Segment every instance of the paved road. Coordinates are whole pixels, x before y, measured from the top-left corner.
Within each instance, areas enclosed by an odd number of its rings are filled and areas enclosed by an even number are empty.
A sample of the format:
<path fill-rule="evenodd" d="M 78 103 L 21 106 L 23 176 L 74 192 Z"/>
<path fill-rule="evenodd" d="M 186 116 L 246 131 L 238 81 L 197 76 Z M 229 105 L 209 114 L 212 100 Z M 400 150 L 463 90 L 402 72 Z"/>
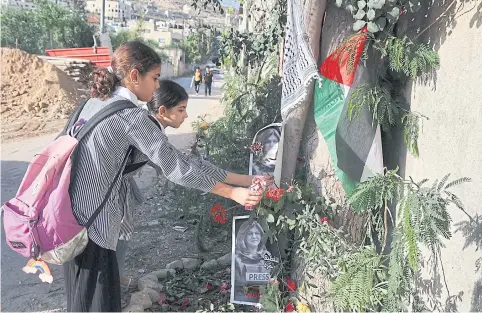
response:
<path fill-rule="evenodd" d="M 65 306 L 63 287 L 63 275 L 60 266 L 52 266 L 54 280 L 52 284 L 41 283 L 37 275 L 23 273 L 22 267 L 26 264 L 27 260 L 10 249 L 5 242 L 4 238 L 3 223 L 2 222 L 1 239 L 1 310 L 22 312 L 29 311 L 42 311 L 63 310 Z M 55 134 L 19 141 L 1 145 L 1 199 L 2 203 L 14 197 L 31 157 L 55 138 Z M 208 115 L 208 120 L 213 120 L 222 115 L 222 109 L 218 103 L 221 95 L 220 88 L 222 84 L 222 76 L 218 76 L 214 83 L 212 97 L 195 96 L 193 89 L 189 87 L 191 78 L 181 78 L 176 81 L 185 87 L 190 92 L 190 100 L 188 106 L 188 118 L 182 126 L 176 130 L 170 129 L 166 130 L 171 142 L 180 149 L 186 149 L 195 137 L 190 124 L 201 115 Z M 153 168 L 146 167 L 138 181 L 141 189 L 148 188 L 156 177 Z"/>

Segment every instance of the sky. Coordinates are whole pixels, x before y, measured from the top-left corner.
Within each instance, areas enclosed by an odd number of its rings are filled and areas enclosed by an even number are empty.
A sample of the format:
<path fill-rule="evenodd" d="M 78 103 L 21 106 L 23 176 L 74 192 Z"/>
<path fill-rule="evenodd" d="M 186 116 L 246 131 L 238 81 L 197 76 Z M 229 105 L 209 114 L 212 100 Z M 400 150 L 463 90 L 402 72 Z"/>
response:
<path fill-rule="evenodd" d="M 239 6 L 239 1 L 235 0 L 221 0 L 221 3 L 224 5 L 236 8 L 240 7 Z"/>

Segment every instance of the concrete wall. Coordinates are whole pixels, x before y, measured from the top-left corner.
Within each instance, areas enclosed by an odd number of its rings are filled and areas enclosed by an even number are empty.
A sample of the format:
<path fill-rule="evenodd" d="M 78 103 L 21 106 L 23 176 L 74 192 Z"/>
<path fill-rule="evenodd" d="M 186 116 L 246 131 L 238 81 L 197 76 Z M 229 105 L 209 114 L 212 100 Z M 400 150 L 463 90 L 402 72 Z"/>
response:
<path fill-rule="evenodd" d="M 464 203 L 469 214 L 482 214 L 482 53 L 482 1 L 467 1 L 449 6 L 450 3 L 434 7 L 424 13 L 428 14 L 427 18 L 407 22 L 404 28 L 410 34 L 415 33 L 410 29 L 415 25 L 426 26 L 435 21 L 446 9 L 448 14 L 440 19 L 418 39 L 424 42 L 429 42 L 434 45 L 441 59 L 441 65 L 434 79 L 426 83 L 417 82 L 408 87 L 407 94 L 411 104 L 411 109 L 426 115 L 430 119 L 424 122 L 419 142 L 420 154 L 419 159 L 401 154 L 398 161 L 406 177 L 411 176 L 417 180 L 423 178 L 436 179 L 452 172 L 452 178 L 467 176 L 472 178 L 472 182 L 453 189 Z M 446 242 L 446 248 L 442 250 L 441 260 L 444 265 L 446 280 L 450 294 L 447 293 L 443 279 L 435 283 L 434 287 L 441 291 L 441 299 L 444 300 L 463 291 L 462 301 L 456 301 L 458 311 L 482 311 L 482 273 L 475 274 L 475 263 L 477 258 L 482 256 L 482 250 L 476 251 L 474 244 L 464 247 L 467 240 L 460 232 L 455 232 L 458 227 L 453 227 L 453 238 Z M 468 220 L 467 216 L 455 207 L 451 207 L 454 224 Z M 479 244 L 482 245 L 482 228 L 479 226 Z"/>
<path fill-rule="evenodd" d="M 167 61 L 168 62 L 163 62 L 161 68 L 161 73 L 160 78 L 169 78 L 174 77 L 174 68 L 173 64 Z"/>

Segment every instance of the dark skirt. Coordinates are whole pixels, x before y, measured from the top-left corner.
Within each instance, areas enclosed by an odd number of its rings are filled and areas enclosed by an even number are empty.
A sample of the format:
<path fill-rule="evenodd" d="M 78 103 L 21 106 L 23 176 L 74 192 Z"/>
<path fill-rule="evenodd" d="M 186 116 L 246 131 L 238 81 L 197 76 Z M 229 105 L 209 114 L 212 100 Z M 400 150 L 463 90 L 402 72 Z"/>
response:
<path fill-rule="evenodd" d="M 64 277 L 66 289 L 67 301 L 67 311 L 72 312 L 121 312 L 121 297 L 120 280 L 116 252 L 99 246 L 90 240 L 85 250 L 73 260 L 64 264 Z"/>

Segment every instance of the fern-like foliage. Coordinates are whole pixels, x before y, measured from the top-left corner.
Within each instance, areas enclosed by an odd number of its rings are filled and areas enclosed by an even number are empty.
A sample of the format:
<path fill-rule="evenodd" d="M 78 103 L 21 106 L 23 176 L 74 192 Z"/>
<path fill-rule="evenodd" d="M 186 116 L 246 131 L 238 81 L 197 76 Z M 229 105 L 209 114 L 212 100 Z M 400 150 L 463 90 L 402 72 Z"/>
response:
<path fill-rule="evenodd" d="M 397 174 L 398 169 L 386 171 L 384 174 L 377 174 L 370 179 L 358 185 L 348 199 L 354 211 L 357 213 L 374 210 L 385 206 L 386 202 L 399 198 L 403 189 L 403 180 Z"/>
<path fill-rule="evenodd" d="M 334 304 L 335 309 L 339 311 L 356 311 L 361 312 L 374 311 L 378 311 L 378 306 L 381 305 L 385 295 L 386 282 L 385 280 L 386 270 L 382 263 L 382 258 L 372 247 L 363 247 L 354 253 L 346 256 L 346 259 L 339 260 L 340 274 L 334 281 L 330 289 L 330 294 Z"/>
<path fill-rule="evenodd" d="M 389 132 L 392 127 L 398 124 L 400 117 L 400 109 L 396 102 L 391 95 L 391 87 L 387 84 L 379 85 L 372 87 L 369 85 L 364 84 L 357 87 L 350 97 L 348 107 L 348 117 L 352 120 L 358 117 L 363 106 L 366 106 L 372 113 L 373 119 L 373 123 L 377 122 L 385 132 Z"/>
<path fill-rule="evenodd" d="M 415 156 L 419 156 L 418 141 L 420 125 L 421 114 L 409 112 L 403 108 L 407 107 L 405 99 L 399 90 L 399 85 L 408 79 L 416 79 L 425 74 L 430 74 L 439 66 L 440 62 L 438 54 L 426 45 L 414 43 L 408 37 L 398 38 L 390 36 L 385 40 L 373 40 L 373 47 L 380 52 L 382 64 L 376 70 L 377 80 L 373 86 L 365 84 L 359 85 L 352 93 L 349 99 L 347 115 L 350 120 L 357 119 L 363 107 L 367 108 L 372 114 L 374 123 L 378 123 L 389 138 L 390 130 L 401 122 L 404 127 L 404 140 L 409 152 Z"/>
<path fill-rule="evenodd" d="M 403 227 L 400 223 L 394 231 L 389 265 L 388 276 L 387 294 L 383 306 L 385 312 L 395 312 L 406 311 L 406 307 L 408 304 L 406 300 L 407 297 L 411 292 L 413 282 L 414 272 L 410 266 L 407 256 L 407 251 L 405 243 L 406 241 L 404 234 Z"/>
<path fill-rule="evenodd" d="M 413 156 L 418 157 L 419 155 L 418 141 L 420 130 L 420 123 L 423 118 L 429 119 L 428 118 L 420 114 L 413 112 L 407 112 L 402 118 L 402 122 L 404 129 L 404 142 L 408 150 Z"/>
<path fill-rule="evenodd" d="M 436 181 L 430 186 L 425 187 L 426 180 L 419 183 L 411 181 L 405 184 L 404 196 L 400 201 L 398 207 L 398 218 L 396 227 L 394 231 L 388 275 L 389 274 L 387 296 L 384 306 L 385 311 L 400 311 L 405 310 L 408 298 L 415 297 L 414 275 L 419 271 L 421 255 L 420 251 L 422 245 L 433 251 L 443 246 L 443 240 L 451 238 L 450 226 L 452 221 L 449 211 L 449 204 L 455 204 L 458 208 L 463 208 L 461 201 L 447 189 L 471 180 L 467 178 L 463 178 L 447 183 L 450 175 L 446 175 L 440 181 Z"/>
<path fill-rule="evenodd" d="M 393 71 L 403 73 L 408 77 L 412 79 L 416 79 L 424 74 L 429 73 L 436 69 L 440 64 L 440 60 L 438 55 L 435 51 L 424 44 L 415 43 L 407 37 L 400 38 L 394 37 L 389 37 L 385 42 L 383 47 L 378 46 L 378 50 L 382 52 L 382 56 L 387 56 L 389 60 L 389 68 Z"/>

